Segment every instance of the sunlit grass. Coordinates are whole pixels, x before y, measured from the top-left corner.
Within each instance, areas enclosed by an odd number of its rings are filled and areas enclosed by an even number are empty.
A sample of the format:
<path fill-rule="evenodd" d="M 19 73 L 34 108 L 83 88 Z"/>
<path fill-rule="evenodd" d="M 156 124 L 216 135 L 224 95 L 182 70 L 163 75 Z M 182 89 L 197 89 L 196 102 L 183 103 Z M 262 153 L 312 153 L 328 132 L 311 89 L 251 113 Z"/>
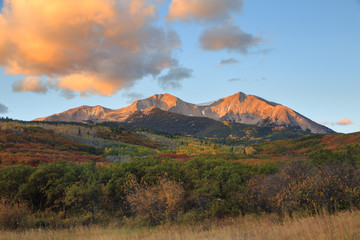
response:
<path fill-rule="evenodd" d="M 268 215 L 260 217 L 250 216 L 208 222 L 204 222 L 200 224 L 186 225 L 168 225 L 151 228 L 144 227 L 136 228 L 126 226 L 122 227 L 111 226 L 104 228 L 98 226 L 88 227 L 79 227 L 71 229 L 57 230 L 36 230 L 13 232 L 0 232 L 0 239 L 25 239 L 31 240 L 46 239 L 74 239 L 83 240 L 128 239 L 132 240 L 145 239 L 153 240 L 158 239 L 163 240 L 167 239 L 180 240 L 219 239 L 223 240 L 232 239 L 297 239 L 315 239 L 319 240 L 338 239 L 360 239 L 360 211 L 349 211 L 331 215 L 325 214 L 314 216 L 293 219 L 287 218 L 281 220 L 275 215 Z"/>

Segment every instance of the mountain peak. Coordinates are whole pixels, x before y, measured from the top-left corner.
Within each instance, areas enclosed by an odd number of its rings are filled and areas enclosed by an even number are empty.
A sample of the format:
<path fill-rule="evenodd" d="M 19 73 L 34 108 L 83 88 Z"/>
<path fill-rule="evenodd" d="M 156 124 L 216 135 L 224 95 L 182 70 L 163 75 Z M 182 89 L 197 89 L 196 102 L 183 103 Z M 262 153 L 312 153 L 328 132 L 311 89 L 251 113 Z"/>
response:
<path fill-rule="evenodd" d="M 165 94 L 155 94 L 147 98 L 153 98 L 157 99 L 167 97 L 169 97 L 178 98 L 173 95 L 168 93 L 163 93 Z"/>
<path fill-rule="evenodd" d="M 101 105 L 93 106 L 84 105 L 79 107 L 68 110 L 62 113 L 52 115 L 47 117 L 35 119 L 34 121 L 54 121 L 75 122 L 80 122 L 91 121 L 96 120 L 101 118 L 108 113 L 114 111 L 111 109 L 100 106 Z"/>
<path fill-rule="evenodd" d="M 223 100 L 234 104 L 235 103 L 239 102 L 240 103 L 245 102 L 247 100 L 247 96 L 246 94 L 242 92 L 239 92 L 235 94 L 221 99 L 223 99 Z"/>
<path fill-rule="evenodd" d="M 175 102 L 179 100 L 179 98 L 177 98 L 177 97 L 167 93 L 163 94 L 156 94 L 146 99 L 154 99 L 163 101 L 169 103 Z"/>
<path fill-rule="evenodd" d="M 186 102 L 168 93 L 162 94 L 156 94 L 150 97 L 136 101 L 129 106 L 116 110 L 108 109 L 98 105 L 94 107 L 84 106 L 66 111 L 62 113 L 43 118 L 36 119 L 36 121 L 67 121 L 80 122 L 93 121 L 97 122 L 106 121 L 117 121 L 121 122 L 126 121 L 129 117 L 137 112 L 141 111 L 145 114 L 154 109 L 158 109 L 187 116 L 200 117 L 204 117 L 219 121 L 227 121 L 260 126 L 282 126 L 304 131 L 324 134 L 333 132 L 332 130 L 316 123 L 285 106 L 271 102 L 253 95 L 248 95 L 242 92 L 239 92 L 230 96 L 222 98 L 218 100 L 198 105 Z"/>
<path fill-rule="evenodd" d="M 182 101 L 181 100 L 174 96 L 170 94 L 164 93 L 166 94 L 156 94 L 148 98 L 136 101 L 133 105 L 136 106 L 136 110 L 139 111 L 143 110 L 152 106 L 166 111 L 177 105 L 178 101 Z"/>

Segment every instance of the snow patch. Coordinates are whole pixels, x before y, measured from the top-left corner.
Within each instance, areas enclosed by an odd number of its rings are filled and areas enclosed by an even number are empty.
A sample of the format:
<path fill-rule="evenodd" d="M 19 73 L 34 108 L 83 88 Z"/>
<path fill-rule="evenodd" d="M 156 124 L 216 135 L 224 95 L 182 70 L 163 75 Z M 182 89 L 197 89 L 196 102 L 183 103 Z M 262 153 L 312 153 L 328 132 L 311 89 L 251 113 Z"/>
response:
<path fill-rule="evenodd" d="M 220 100 L 215 100 L 217 101 L 213 101 L 204 103 L 196 104 L 197 106 L 204 107 L 212 105 L 212 104 L 217 102 L 218 101 Z"/>

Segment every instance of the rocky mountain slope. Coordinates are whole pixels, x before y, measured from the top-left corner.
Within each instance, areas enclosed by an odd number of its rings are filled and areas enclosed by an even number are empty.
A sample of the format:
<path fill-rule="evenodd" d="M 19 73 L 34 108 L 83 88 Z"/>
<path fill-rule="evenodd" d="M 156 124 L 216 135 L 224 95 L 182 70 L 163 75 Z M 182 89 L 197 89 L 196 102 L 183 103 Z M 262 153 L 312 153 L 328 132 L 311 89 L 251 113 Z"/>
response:
<path fill-rule="evenodd" d="M 34 121 L 50 121 L 71 122 L 82 122 L 87 121 L 98 120 L 104 118 L 107 114 L 112 112 L 113 110 L 99 106 L 89 107 L 91 106 L 82 106 L 77 108 L 71 109 L 61 113 L 52 115 L 47 117 L 35 119 Z"/>
<path fill-rule="evenodd" d="M 148 98 L 136 101 L 132 104 L 126 107 L 117 110 L 113 110 L 98 106 L 92 107 L 84 106 L 46 117 L 37 119 L 34 121 L 54 121 L 77 122 L 101 122 L 108 121 L 125 122 L 134 114 L 141 111 L 145 114 L 149 113 L 153 108 L 157 108 L 166 111 L 192 117 L 204 117 L 219 121 L 226 121 L 261 126 L 271 126 L 269 127 L 282 126 L 313 133 L 322 134 L 333 133 L 332 130 L 313 121 L 285 106 L 265 100 L 259 97 L 252 95 L 248 95 L 241 92 L 206 104 L 194 104 L 186 102 L 170 94 L 164 94 L 154 95 Z"/>
<path fill-rule="evenodd" d="M 167 133 L 210 138 L 216 138 L 237 139 L 237 142 L 243 144 L 250 143 L 264 142 L 281 139 L 290 139 L 309 135 L 311 133 L 284 127 L 262 127 L 253 125 L 229 122 L 225 121 L 218 121 L 204 117 L 192 117 L 161 110 L 153 107 L 142 111 L 138 111 L 130 116 L 125 122 L 136 128 L 143 129 L 150 129 L 159 132 L 163 132 Z"/>

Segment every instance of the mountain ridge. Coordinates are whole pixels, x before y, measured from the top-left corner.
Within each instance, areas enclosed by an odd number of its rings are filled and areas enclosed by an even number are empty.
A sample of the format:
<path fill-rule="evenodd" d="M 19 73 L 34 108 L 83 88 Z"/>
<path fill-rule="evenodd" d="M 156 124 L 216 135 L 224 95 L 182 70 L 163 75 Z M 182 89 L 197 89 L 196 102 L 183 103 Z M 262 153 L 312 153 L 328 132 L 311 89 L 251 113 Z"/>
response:
<path fill-rule="evenodd" d="M 125 122 L 135 113 L 141 111 L 150 112 L 148 108 L 157 108 L 166 111 L 192 117 L 204 117 L 219 121 L 225 121 L 260 126 L 268 126 L 272 127 L 281 126 L 287 127 L 318 134 L 334 133 L 334 131 L 311 120 L 291 109 L 280 104 L 272 102 L 256 96 L 238 92 L 238 93 L 204 104 L 195 104 L 184 101 L 177 97 L 167 93 L 163 94 L 156 94 L 147 98 L 138 100 L 126 107 L 114 110 L 97 105 L 93 107 L 88 106 L 84 106 L 68 110 L 64 112 L 46 117 L 36 119 L 33 121 L 53 121 L 76 122 L 104 122 L 108 121 L 121 122 Z"/>
<path fill-rule="evenodd" d="M 142 111 L 138 111 L 130 116 L 125 122 L 136 128 L 143 129 L 149 129 L 158 132 L 162 132 L 172 134 L 177 134 L 200 137 L 210 138 L 233 139 L 243 143 L 256 142 L 264 142 L 274 140 L 296 138 L 304 136 L 311 135 L 311 133 L 305 132 L 300 130 L 296 130 L 280 126 L 281 127 L 262 127 L 253 125 L 214 120 L 210 118 L 202 117 L 192 117 L 162 110 L 153 106 Z"/>

